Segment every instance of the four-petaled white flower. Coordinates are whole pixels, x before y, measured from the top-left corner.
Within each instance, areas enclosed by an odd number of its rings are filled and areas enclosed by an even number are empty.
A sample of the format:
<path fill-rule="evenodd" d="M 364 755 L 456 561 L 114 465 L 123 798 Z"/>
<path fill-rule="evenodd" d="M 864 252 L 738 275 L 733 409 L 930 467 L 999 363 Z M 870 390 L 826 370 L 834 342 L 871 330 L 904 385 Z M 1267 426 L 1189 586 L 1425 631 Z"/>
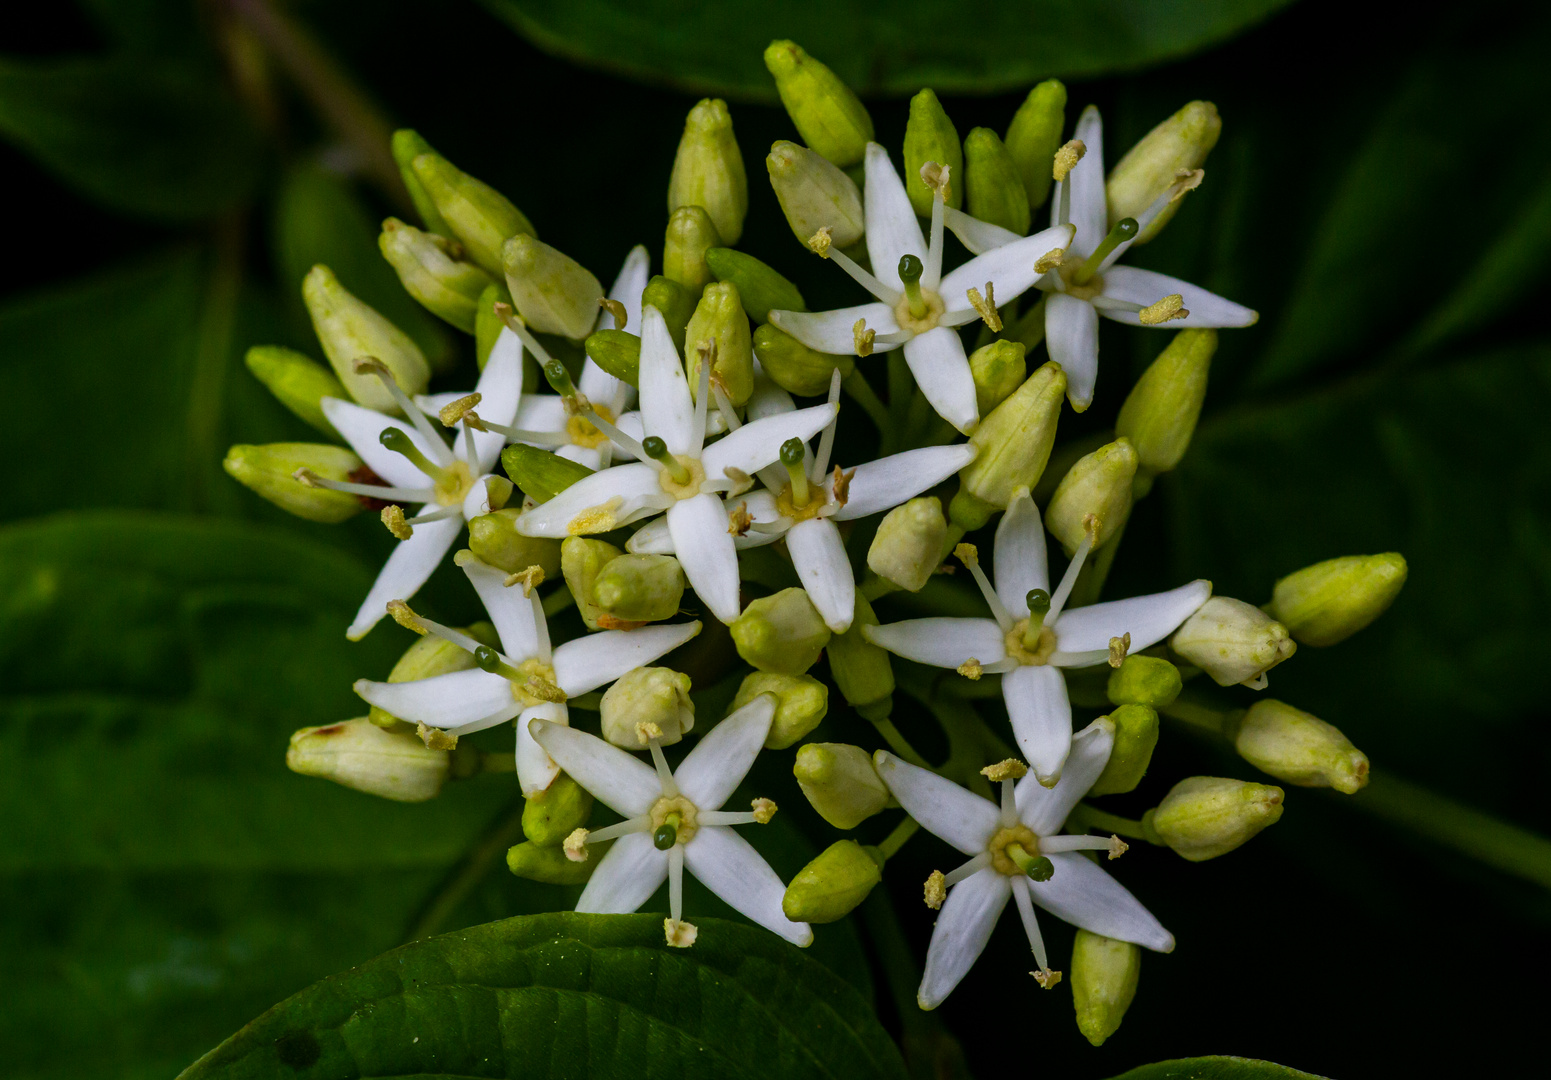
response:
<path fill-rule="evenodd" d="M 1015 901 L 1039 969 L 1034 975 L 1047 989 L 1056 984 L 1032 905 L 1036 905 L 1078 928 L 1166 953 L 1174 948 L 1174 939 L 1135 897 L 1081 851 L 1108 850 L 1112 859 L 1126 848 L 1117 838 L 1059 834 L 1067 816 L 1103 771 L 1113 746 L 1113 723 L 1103 717 L 1076 735 L 1067 769 L 1055 788 L 1045 788 L 1032 773 L 1019 780 L 1002 779 L 1001 807 L 926 769 L 913 766 L 882 750 L 874 754 L 878 772 L 903 809 L 928 830 L 972 858 L 935 882 L 949 890 L 933 931 L 917 1002 L 923 1010 L 937 1007 L 948 996 L 982 952 L 1010 896 Z"/>
<path fill-rule="evenodd" d="M 1017 742 L 1039 781 L 1049 785 L 1061 775 L 1072 741 L 1072 716 L 1061 668 L 1093 666 L 1110 659 L 1117 638 L 1122 649 L 1141 650 L 1165 638 L 1211 596 L 1211 583 L 1201 579 L 1165 592 L 1065 610 L 1065 605 L 1091 547 L 1094 529 L 1088 531 L 1053 596 L 1050 592 L 1042 518 L 1025 488 L 1014 497 L 994 536 L 995 585 L 985 576 L 972 549 L 960 549 L 995 618 L 929 617 L 864 628 L 866 639 L 908 660 L 955 669 L 975 679 L 983 673 L 1001 673 L 1003 695 Z"/>
<path fill-rule="evenodd" d="M 569 855 L 585 858 L 585 844 L 616 839 L 595 869 L 578 902 L 577 911 L 597 913 L 633 913 L 668 880 L 670 917 L 666 927 L 669 945 L 689 945 L 695 930 L 682 920 L 682 877 L 685 868 L 738 912 L 801 947 L 810 944 L 813 936 L 808 923 L 788 920 L 782 909 L 784 885 L 758 852 L 729 826 L 768 820 L 775 804 L 756 799 L 753 813 L 720 809 L 749 771 L 768 734 L 777 701 L 767 693 L 733 713 L 711 730 L 671 772 L 655 737 L 649 739 L 655 770 L 630 754 L 590 734 L 540 720 L 530 721 L 533 737 L 571 778 L 626 820 L 566 842 Z"/>
<path fill-rule="evenodd" d="M 972 374 L 957 328 L 982 317 L 1000 329 L 994 309 L 1024 293 L 1041 275 L 1034 264 L 1050 250 L 1067 248 L 1073 230 L 1064 223 L 987 251 L 945 275 L 942 271 L 944 214 L 943 188 L 955 179 L 930 162 L 913 184 L 931 177 L 934 190 L 930 244 L 923 236 L 905 188 L 882 145 L 867 144 L 864 213 L 871 274 L 827 244 L 827 237 L 816 238 L 815 249 L 833 259 L 878 300 L 855 307 L 812 313 L 772 310 L 769 321 L 807 346 L 830 354 L 867 353 L 903 346 L 909 369 L 933 409 L 963 434 L 971 433 L 980 420 Z"/>
<path fill-rule="evenodd" d="M 568 724 L 567 699 L 592 691 L 656 659 L 694 637 L 702 629 L 699 622 L 648 626 L 629 631 L 613 630 L 588 634 L 551 649 L 546 619 L 534 586 L 536 573 L 509 576 L 462 550 L 455 558 L 479 594 L 500 639 L 501 650 L 493 649 L 462 633 L 418 616 L 400 602 L 391 605 L 396 618 L 416 632 L 435 634 L 473 653 L 478 668 L 404 682 L 357 681 L 354 688 L 363 699 L 402 719 L 460 736 L 517 719 L 516 761 L 519 782 L 525 798 L 548 787 L 557 773 L 556 765 L 532 739 L 526 722 L 537 717 L 559 726 Z"/>

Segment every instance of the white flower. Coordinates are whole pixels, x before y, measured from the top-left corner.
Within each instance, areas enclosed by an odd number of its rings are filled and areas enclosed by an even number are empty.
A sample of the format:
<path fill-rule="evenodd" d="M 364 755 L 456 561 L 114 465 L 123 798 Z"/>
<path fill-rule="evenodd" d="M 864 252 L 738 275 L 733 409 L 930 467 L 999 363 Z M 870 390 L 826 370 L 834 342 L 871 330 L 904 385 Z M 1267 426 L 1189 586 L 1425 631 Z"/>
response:
<path fill-rule="evenodd" d="M 1010 896 L 1016 903 L 1039 969 L 1034 975 L 1048 990 L 1060 975 L 1051 971 L 1033 904 L 1082 929 L 1165 953 L 1174 949 L 1174 939 L 1132 894 L 1080 851 L 1107 850 L 1112 860 L 1126 849 L 1118 838 L 1058 834 L 1070 812 L 1103 771 L 1113 746 L 1113 724 L 1103 717 L 1076 735 L 1068 768 L 1054 789 L 1043 787 L 1031 773 L 1020 780 L 1002 779 L 1001 807 L 932 772 L 878 750 L 874 758 L 880 776 L 907 813 L 928 830 L 972 858 L 935 882 L 949 889 L 934 928 L 918 998 L 919 1007 L 930 1010 L 944 1001 L 982 952 Z"/>
<path fill-rule="evenodd" d="M 1089 666 L 1107 661 L 1116 649 L 1142 650 L 1165 638 L 1211 596 L 1211 582 L 1198 580 L 1166 592 L 1065 610 L 1065 605 L 1093 542 L 1091 527 L 1052 597 L 1049 590 L 1044 527 L 1026 488 L 1016 493 L 995 534 L 995 586 L 985 575 L 972 548 L 964 544 L 959 551 L 980 586 L 995 618 L 932 617 L 867 627 L 863 632 L 868 640 L 909 660 L 957 670 L 975 679 L 983 673 L 1002 673 L 1002 691 L 1017 742 L 1040 782 L 1052 785 L 1061 774 L 1071 745 L 1071 712 L 1061 668 Z M 1031 615 L 1031 599 L 1046 612 Z"/>
<path fill-rule="evenodd" d="M 1061 149 L 1069 163 L 1074 152 L 1082 155 L 1056 183 L 1052 199 L 1052 226 L 1072 225 L 1076 235 L 1064 252 L 1050 252 L 1042 261 L 1056 264 L 1034 284 L 1046 293 L 1045 338 L 1051 358 L 1059 363 L 1067 376 L 1069 400 L 1077 411 L 1084 411 L 1092 401 L 1098 366 L 1098 315 L 1133 325 L 1184 327 L 1244 327 L 1259 320 L 1256 312 L 1172 276 L 1114 264 L 1167 205 L 1201 182 L 1201 171 L 1182 173 L 1178 181 L 1144 212 L 1109 229 L 1100 113 L 1090 105 L 1078 120 L 1074 141 Z M 972 252 L 989 254 L 1028 242 L 1015 233 L 950 210 L 947 224 Z"/>
<path fill-rule="evenodd" d="M 972 432 L 979 419 L 972 373 L 956 328 L 988 315 L 995 320 L 994 308 L 1016 298 L 1036 282 L 1035 261 L 1053 249 L 1065 249 L 1073 232 L 1064 224 L 989 250 L 947 274 L 942 273 L 944 212 L 943 189 L 952 179 L 944 168 L 930 164 L 921 171 L 934 189 L 930 244 L 923 236 L 905 189 L 883 146 L 869 142 L 866 155 L 865 238 L 873 270 L 870 274 L 837 250 L 830 250 L 822 235 L 814 248 L 840 265 L 878 299 L 873 303 L 818 313 L 771 311 L 770 322 L 810 347 L 831 354 L 879 352 L 903 345 L 906 361 L 920 389 L 936 411 L 963 434 Z M 903 259 L 915 278 L 908 282 L 900 274 Z"/>
<path fill-rule="evenodd" d="M 682 879 L 684 868 L 740 913 L 801 947 L 812 943 L 810 925 L 788 920 L 782 910 L 783 884 L 763 858 L 729 826 L 768 821 L 775 804 L 757 798 L 752 812 L 723 811 L 721 807 L 748 772 L 765 741 L 776 708 L 775 696 L 766 694 L 733 713 L 712 729 L 672 772 L 655 737 L 648 738 L 656 769 L 593 735 L 541 720 L 531 721 L 532 737 L 588 792 L 627 820 L 580 836 L 567 843 L 568 855 L 585 858 L 585 844 L 618 838 L 596 867 L 575 910 L 596 913 L 635 912 L 668 879 L 671 917 L 665 925 L 669 945 L 689 945 L 695 929 L 682 921 Z"/>
<path fill-rule="evenodd" d="M 728 624 L 740 615 L 738 559 L 721 494 L 749 483 L 748 477 L 778 459 L 781 445 L 791 438 L 807 440 L 835 416 L 836 406 L 828 404 L 756 420 L 705 446 L 710 364 L 701 365 L 701 393 L 692 399 L 682 363 L 660 312 L 650 305 L 644 309 L 638 385 L 644 436 L 639 442 L 592 412 L 584 414 L 619 446 L 626 448 L 639 460 L 597 471 L 520 516 L 516 528 L 526 535 L 556 538 L 610 530 L 666 511 L 667 526 L 690 585 L 715 616 Z"/>
<path fill-rule="evenodd" d="M 516 766 L 524 797 L 548 788 L 558 769 L 530 735 L 526 722 L 538 716 L 556 725 L 568 724 L 567 699 L 592 691 L 656 659 L 694 637 L 702 628 L 699 622 L 649 626 L 629 631 L 613 630 L 590 634 L 551 649 L 547 625 L 531 576 L 506 574 L 462 550 L 455 559 L 477 590 L 500 639 L 501 650 L 492 649 L 458 631 L 419 617 L 399 601 L 391 606 L 396 619 L 417 632 L 435 634 L 473 653 L 478 668 L 407 682 L 356 681 L 354 689 L 363 699 L 402 719 L 460 736 L 517 719 Z"/>

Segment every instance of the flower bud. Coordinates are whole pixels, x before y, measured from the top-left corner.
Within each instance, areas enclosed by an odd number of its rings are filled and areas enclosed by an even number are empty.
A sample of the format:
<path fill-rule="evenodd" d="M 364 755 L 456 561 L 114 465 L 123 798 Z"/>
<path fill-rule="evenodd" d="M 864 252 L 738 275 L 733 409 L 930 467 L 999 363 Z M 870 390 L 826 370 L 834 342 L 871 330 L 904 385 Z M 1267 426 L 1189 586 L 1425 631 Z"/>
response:
<path fill-rule="evenodd" d="M 406 291 L 426 308 L 455 327 L 469 333 L 475 331 L 478 303 L 483 292 L 492 282 L 488 274 L 473 264 L 459 261 L 454 255 L 458 250 L 451 241 L 434 233 L 424 232 L 392 217 L 384 222 L 379 238 L 379 247 L 384 257 L 393 267 Z"/>
<path fill-rule="evenodd" d="M 1175 184 L 1179 173 L 1200 168 L 1219 138 L 1222 124 L 1216 108 L 1211 102 L 1193 101 L 1158 125 L 1138 142 L 1110 171 L 1106 185 L 1110 228 L 1124 218 L 1137 218 Z M 1180 200 L 1174 200 L 1136 237 L 1135 244 L 1147 243 L 1169 221 L 1180 205 Z"/>
<path fill-rule="evenodd" d="M 637 751 L 648 749 L 649 741 L 642 737 L 642 724 L 655 724 L 660 730 L 659 745 L 669 745 L 679 742 L 694 726 L 695 708 L 690 696 L 691 680 L 688 675 L 662 667 L 642 667 L 631 670 L 611 685 L 601 698 L 602 733 L 609 742 L 628 750 Z"/>
<path fill-rule="evenodd" d="M 990 128 L 973 128 L 964 141 L 964 169 L 965 209 L 972 216 L 1022 235 L 1029 233 L 1031 218 L 1029 199 L 1019 168 L 1000 138 Z"/>
<path fill-rule="evenodd" d="M 828 923 L 838 921 L 860 904 L 881 880 L 882 861 L 875 848 L 864 847 L 852 840 L 840 840 L 830 846 L 795 875 L 783 896 L 782 909 L 788 920 L 812 923 Z"/>
<path fill-rule="evenodd" d="M 1168 642 L 1175 653 L 1203 670 L 1220 685 L 1246 684 L 1258 689 L 1265 685 L 1264 674 L 1294 654 L 1297 646 L 1284 626 L 1251 604 L 1224 596 L 1214 596 L 1183 623 Z"/>
<path fill-rule="evenodd" d="M 1148 810 L 1141 821 L 1149 842 L 1168 846 L 1187 860 L 1197 862 L 1217 857 L 1237 848 L 1281 817 L 1284 792 L 1278 787 L 1216 777 L 1192 777 L 1178 783 L 1155 809 Z"/>
<path fill-rule="evenodd" d="M 1100 547 L 1115 535 L 1129 515 L 1132 501 L 1132 484 L 1137 468 L 1137 453 L 1128 440 L 1120 438 L 1079 459 L 1066 473 L 1046 507 L 1044 518 L 1047 530 L 1061 542 L 1068 556 L 1073 555 L 1085 537 L 1085 520 L 1091 516 L 1097 519 L 1097 530 L 1093 543 L 1094 548 Z"/>
<path fill-rule="evenodd" d="M 1367 556 L 1350 556 L 1331 559 L 1309 566 L 1277 581 L 1267 611 L 1285 625 L 1298 643 L 1320 647 L 1336 644 L 1369 625 L 1392 604 L 1405 582 L 1408 571 L 1406 560 L 1397 552 Z"/>
<path fill-rule="evenodd" d="M 597 321 L 599 302 L 604 296 L 603 288 L 596 277 L 569 256 L 527 234 L 519 234 L 506 241 L 502 248 L 503 269 L 514 306 L 530 329 L 539 332 L 556 334 L 580 341 L 589 335 Z"/>
<path fill-rule="evenodd" d="M 888 789 L 878 775 L 871 754 L 857 746 L 837 743 L 810 743 L 799 749 L 792 770 L 804 794 L 817 812 L 830 824 L 839 829 L 850 829 L 887 807 L 891 801 Z"/>
<path fill-rule="evenodd" d="M 1210 365 L 1218 340 L 1216 329 L 1188 329 L 1176 333 L 1170 343 L 1142 375 L 1122 405 L 1116 424 L 1117 435 L 1129 440 L 1135 448 L 1141 468 L 1152 474 L 1170 471 L 1178 465 L 1190 443 L 1205 396 Z"/>
<path fill-rule="evenodd" d="M 976 350 L 968 357 L 975 386 L 978 412 L 983 416 L 989 413 L 1023 383 L 1027 375 L 1026 346 L 1011 340 L 996 340 Z"/>
<path fill-rule="evenodd" d="M 459 645 L 434 635 L 418 636 L 392 668 L 386 681 L 393 683 L 411 682 L 460 671 L 471 670 L 476 666 L 473 655 Z M 493 624 L 480 620 L 465 628 L 466 633 L 482 644 L 499 649 L 500 643 Z M 392 729 L 406 723 L 378 706 L 371 706 L 369 720 L 380 727 Z"/>
<path fill-rule="evenodd" d="M 765 323 L 771 310 L 807 311 L 806 303 L 797 287 L 771 267 L 757 258 L 727 247 L 710 248 L 706 254 L 707 264 L 717 279 L 735 287 L 747 316 L 758 322 Z"/>
<path fill-rule="evenodd" d="M 413 169 L 413 160 L 422 154 L 435 154 L 434 149 L 414 130 L 405 128 L 395 131 L 391 140 L 391 151 L 399 170 L 401 178 L 409 194 L 421 221 L 427 230 L 450 238 L 453 233 Z"/>
<path fill-rule="evenodd" d="M 560 772 L 548 788 L 537 791 L 526 800 L 522 815 L 522 830 L 527 840 L 542 846 L 558 846 L 577 828 L 584 826 L 590 815 L 594 800 L 592 795 L 566 773 Z"/>
<path fill-rule="evenodd" d="M 580 862 L 571 861 L 561 846 L 542 846 L 530 840 L 507 849 L 507 868 L 516 876 L 546 884 L 577 885 L 587 881 L 607 848 L 605 844 L 588 845 L 588 859 Z"/>
<path fill-rule="evenodd" d="M 373 356 L 387 367 L 402 390 L 412 397 L 425 391 L 431 371 L 423 353 L 413 340 L 380 314 L 346 290 L 327 266 L 315 265 L 304 280 L 302 294 L 315 331 L 333 370 L 352 398 L 368 408 L 394 414 L 400 412 L 397 403 L 375 374 L 355 372 L 355 360 Z"/>
<path fill-rule="evenodd" d="M 462 243 L 470 260 L 497 279 L 503 274 L 502 247 L 507 239 L 518 234 L 536 235 L 536 230 L 518 208 L 492 187 L 459 170 L 444 158 L 432 151 L 415 157 L 411 164 L 412 171 L 436 207 L 452 237 Z"/>
<path fill-rule="evenodd" d="M 642 297 L 642 305 L 656 307 L 662 315 L 676 347 L 683 356 L 686 327 L 696 305 L 700 292 L 698 288 L 692 291 L 670 277 L 658 275 L 650 279 Z"/>
<path fill-rule="evenodd" d="M 421 802 L 436 797 L 451 771 L 448 751 L 428 749 L 410 729 L 383 730 L 364 717 L 333 724 L 300 729 L 292 735 L 286 757 L 287 768 L 296 773 L 328 779 L 351 789 L 401 802 Z"/>
<path fill-rule="evenodd" d="M 512 299 L 504 281 L 494 281 L 484 289 L 476 302 L 475 327 L 476 359 L 479 370 L 483 370 L 496 342 L 506 325 L 495 310 L 495 304 L 499 302 L 511 305 Z"/>
<path fill-rule="evenodd" d="M 748 187 L 744 163 L 736 141 L 726 102 L 719 99 L 703 99 L 689 112 L 673 165 L 668 187 L 668 210 L 670 214 L 684 206 L 700 206 L 708 214 L 718 234 L 727 245 L 735 245 L 740 237 L 748 206 Z"/>
<path fill-rule="evenodd" d="M 865 107 L 850 88 L 825 65 L 811 57 L 792 41 L 778 40 L 771 43 L 764 52 L 764 62 L 774 79 L 783 104 L 806 145 L 841 168 L 861 163 L 865 155 L 866 145 L 874 138 L 874 126 Z"/>
<path fill-rule="evenodd" d="M 1126 704 L 1114 709 L 1108 716 L 1114 727 L 1114 744 L 1105 768 L 1090 790 L 1091 795 L 1117 794 L 1134 790 L 1145 775 L 1158 740 L 1159 718 L 1155 709 L 1146 705 Z"/>
<path fill-rule="evenodd" d="M 638 385 L 641 342 L 639 335 L 616 329 L 597 330 L 586 339 L 584 348 L 589 358 L 607 373 L 633 386 Z"/>
<path fill-rule="evenodd" d="M 1016 165 L 1024 185 L 1031 210 L 1042 206 L 1048 197 L 1053 180 L 1052 168 L 1054 154 L 1062 143 L 1066 89 L 1060 81 L 1052 79 L 1035 85 L 1015 115 L 1006 133 L 1005 146 Z"/>
<path fill-rule="evenodd" d="M 978 447 L 978 456 L 961 472 L 962 492 L 950 505 L 950 518 L 967 532 L 984 525 L 994 509 L 1006 509 L 1016 487 L 1034 488 L 1043 472 L 1053 445 L 1058 421 L 1068 382 L 1059 364 L 1051 360 L 1035 370 L 1023 384 L 985 417 L 969 441 Z"/>
<path fill-rule="evenodd" d="M 837 166 L 815 151 L 783 139 L 774 143 L 766 159 L 770 182 L 792 231 L 804 245 L 823 228 L 829 228 L 832 245 L 844 249 L 858 242 L 864 234 L 865 222 L 861 192 L 856 183 Z"/>
<path fill-rule="evenodd" d="M 713 278 L 705 253 L 713 247 L 725 246 L 706 210 L 697 206 L 684 206 L 673 212 L 669 220 L 665 236 L 663 257 L 664 275 L 685 287 L 694 297 L 698 297 L 701 291 Z"/>
<path fill-rule="evenodd" d="M 508 476 L 535 503 L 544 503 L 577 481 L 592 474 L 593 470 L 545 449 L 514 443 L 502 450 L 501 458 L 502 464 Z"/>
<path fill-rule="evenodd" d="M 678 612 L 685 587 L 685 577 L 678 558 L 666 555 L 623 554 L 605 563 L 593 583 L 592 594 L 595 605 L 614 622 L 641 623 L 670 618 Z"/>
<path fill-rule="evenodd" d="M 1107 684 L 1107 694 L 1110 701 L 1117 706 L 1132 704 L 1149 706 L 1155 709 L 1165 708 L 1174 702 L 1182 689 L 1182 678 L 1177 667 L 1165 659 L 1139 654 L 1126 656 L 1119 668 L 1110 673 Z"/>
<path fill-rule="evenodd" d="M 1235 722 L 1225 725 L 1224 732 L 1244 759 L 1271 776 L 1288 783 L 1306 787 L 1331 787 L 1345 794 L 1353 794 L 1368 784 L 1369 760 L 1334 726 L 1308 713 L 1276 700 L 1269 699 L 1256 702 Z"/>
<path fill-rule="evenodd" d="M 753 351 L 748 318 L 744 311 L 737 286 L 729 282 L 717 282 L 707 285 L 686 327 L 685 340 L 685 363 L 692 394 L 698 394 L 700 382 L 700 363 L 703 350 L 714 353 L 711 379 L 720 386 L 734 406 L 742 406 L 753 392 Z"/>
<path fill-rule="evenodd" d="M 913 208 L 919 217 L 929 217 L 932 211 L 933 191 L 921 180 L 921 168 L 930 161 L 950 168 L 945 205 L 957 209 L 963 205 L 964 156 L 957 131 L 932 89 L 926 88 L 918 92 L 911 100 L 903 147 L 905 189 Z"/>
<path fill-rule="evenodd" d="M 863 717 L 870 720 L 882 720 L 890 715 L 895 684 L 889 653 L 864 638 L 863 627 L 879 625 L 878 620 L 869 602 L 857 591 L 852 624 L 843 634 L 832 636 L 827 651 L 830 675 L 846 701 Z"/>
<path fill-rule="evenodd" d="M 338 438 L 338 433 L 324 415 L 321 406 L 322 398 L 333 397 L 348 401 L 348 395 L 338 378 L 327 368 L 301 353 L 281 346 L 255 346 L 248 349 L 245 358 L 246 367 L 287 409 L 312 427 L 326 435 Z"/>
<path fill-rule="evenodd" d="M 848 355 L 835 355 L 817 352 L 771 324 L 767 323 L 755 329 L 752 339 L 753 349 L 765 374 L 780 387 L 797 396 L 812 397 L 827 393 L 834 369 L 839 368 L 844 379 L 854 368 L 854 358 Z"/>
<path fill-rule="evenodd" d="M 756 671 L 745 677 L 729 709 L 729 713 L 751 703 L 762 694 L 774 694 L 778 703 L 765 744 L 766 749 L 785 749 L 806 736 L 822 721 L 827 711 L 828 686 L 811 676 L 778 674 Z"/>
<path fill-rule="evenodd" d="M 593 587 L 604 566 L 611 560 L 623 554 L 621 549 L 604 541 L 572 535 L 561 542 L 561 570 L 588 630 L 600 630 L 600 618 L 606 618 L 607 614 L 593 599 Z"/>
<path fill-rule="evenodd" d="M 791 675 L 803 674 L 816 662 L 831 637 L 831 632 L 802 588 L 793 587 L 752 601 L 730 627 L 737 653 L 759 671 Z"/>
<path fill-rule="evenodd" d="M 915 498 L 891 510 L 881 521 L 867 555 L 867 565 L 872 572 L 905 590 L 915 592 L 922 588 L 935 572 L 945 549 L 948 525 L 938 497 L 925 496 Z"/>
<path fill-rule="evenodd" d="M 228 474 L 260 496 L 291 513 L 308 520 L 332 524 L 347 520 L 366 507 L 356 495 L 301 483 L 295 473 L 304 468 L 327 480 L 346 481 L 365 466 L 362 460 L 348 449 L 327 444 L 299 443 L 278 443 L 265 445 L 238 444 L 230 448 L 222 465 Z"/>
<path fill-rule="evenodd" d="M 1099 1046 L 1117 1030 L 1135 994 L 1139 979 L 1141 951 L 1137 945 L 1078 929 L 1074 941 L 1070 974 L 1078 1028 L 1093 1046 Z"/>
<path fill-rule="evenodd" d="M 509 574 L 520 572 L 535 564 L 542 569 L 546 578 L 551 578 L 560 571 L 560 543 L 552 539 L 525 536 L 516 530 L 515 523 L 522 510 L 511 507 L 476 517 L 469 521 L 469 547 L 480 560 Z"/>

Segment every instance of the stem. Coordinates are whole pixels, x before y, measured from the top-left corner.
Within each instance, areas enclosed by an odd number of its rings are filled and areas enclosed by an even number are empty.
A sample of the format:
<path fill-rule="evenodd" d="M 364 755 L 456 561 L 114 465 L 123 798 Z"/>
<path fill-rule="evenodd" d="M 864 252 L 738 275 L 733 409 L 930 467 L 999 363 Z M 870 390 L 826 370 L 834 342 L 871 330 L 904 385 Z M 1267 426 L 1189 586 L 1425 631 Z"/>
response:
<path fill-rule="evenodd" d="M 1230 722 L 1246 710 L 1235 708 L 1225 708 L 1207 703 L 1193 696 L 1183 695 L 1171 704 L 1158 710 L 1163 715 L 1215 735 L 1223 735 Z"/>
<path fill-rule="evenodd" d="M 889 425 L 889 414 L 887 409 L 858 369 L 853 367 L 852 371 L 842 378 L 841 387 L 868 415 L 880 433 L 888 431 Z"/>
<path fill-rule="evenodd" d="M 1085 827 L 1098 829 L 1129 838 L 1151 843 L 1144 831 L 1140 821 L 1126 818 L 1099 810 L 1086 803 L 1080 803 L 1074 812 L 1074 816 L 1079 816 Z"/>
<path fill-rule="evenodd" d="M 414 941 L 441 932 L 457 908 L 488 873 L 492 862 L 505 850 L 523 839 L 521 822 L 525 801 L 519 798 L 505 808 L 465 857 L 463 861 L 449 876 L 426 903 L 406 934 L 405 941 Z"/>
<path fill-rule="evenodd" d="M 574 603 L 574 597 L 568 587 L 556 590 L 542 600 L 541 608 L 546 618 L 550 618 L 563 611 Z"/>
<path fill-rule="evenodd" d="M 207 482 L 210 464 L 220 458 L 219 438 L 225 417 L 224 397 L 237 304 L 242 282 L 245 221 L 240 213 L 226 215 L 217 221 L 213 241 L 213 257 L 197 329 L 197 341 L 188 401 L 186 449 L 190 507 L 197 511 L 207 510 Z"/>
<path fill-rule="evenodd" d="M 872 721 L 878 732 L 896 755 L 914 765 L 937 772 L 913 747 L 904 737 L 890 719 Z"/>
<path fill-rule="evenodd" d="M 876 847 L 885 860 L 894 856 L 898 851 L 919 829 L 919 822 L 907 815 Z"/>

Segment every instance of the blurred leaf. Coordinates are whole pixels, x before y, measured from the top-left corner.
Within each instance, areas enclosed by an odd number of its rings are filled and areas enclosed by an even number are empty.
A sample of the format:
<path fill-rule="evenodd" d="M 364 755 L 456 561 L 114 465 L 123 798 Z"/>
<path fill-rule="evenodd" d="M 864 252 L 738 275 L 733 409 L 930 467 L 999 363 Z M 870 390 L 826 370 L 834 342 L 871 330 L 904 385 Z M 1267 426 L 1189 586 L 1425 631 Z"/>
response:
<path fill-rule="evenodd" d="M 738 2 L 687 5 L 673 0 L 484 0 L 485 5 L 542 48 L 580 63 L 682 89 L 774 102 L 776 89 L 761 60 L 764 48 L 774 39 L 792 38 L 834 69 L 860 94 L 905 95 L 930 85 L 940 92 L 984 93 L 1023 88 L 1048 76 L 1079 77 L 1135 68 L 1176 58 L 1230 38 L 1292 0 L 1035 0 L 990 5 L 956 2 L 874 4 L 866 0 L 799 0 L 778 5 Z"/>
<path fill-rule="evenodd" d="M 167 58 L 188 58 L 204 50 L 196 5 L 180 0 L 75 0 L 117 45 L 127 50 Z"/>
<path fill-rule="evenodd" d="M 901 1077 L 904 1069 L 896 1049 L 861 997 L 835 975 L 768 931 L 712 920 L 697 920 L 699 939 L 691 950 L 666 947 L 660 917 L 646 915 L 604 916 L 561 913 L 506 920 L 405 946 L 310 988 L 272 1009 L 186 1071 L 183 1077 L 388 1077 L 472 1075 L 513 1077 L 660 1075 L 690 1077 Z"/>
<path fill-rule="evenodd" d="M 1315 1075 L 1269 1062 L 1237 1057 L 1213 1056 L 1171 1060 L 1147 1065 L 1130 1070 L 1112 1080 L 1322 1080 Z"/>

